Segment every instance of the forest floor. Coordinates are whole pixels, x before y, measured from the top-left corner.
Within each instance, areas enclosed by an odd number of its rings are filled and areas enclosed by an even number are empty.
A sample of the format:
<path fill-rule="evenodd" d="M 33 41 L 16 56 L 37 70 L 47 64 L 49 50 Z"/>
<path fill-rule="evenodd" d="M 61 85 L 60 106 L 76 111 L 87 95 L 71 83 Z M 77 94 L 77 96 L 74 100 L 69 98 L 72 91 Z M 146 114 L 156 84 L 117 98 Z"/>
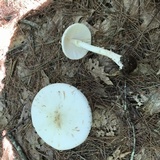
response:
<path fill-rule="evenodd" d="M 42 10 L 31 10 L 17 25 L 17 29 L 13 37 L 5 59 L 6 76 L 3 81 L 4 87 L 1 94 L 0 109 L 1 124 L 0 127 L 1 132 L 5 130 L 14 137 L 8 138 L 13 144 L 15 140 L 22 148 L 26 157 L 30 160 L 121 160 L 160 160 L 160 56 L 160 2 L 157 0 L 88 0 L 73 0 L 57 1 L 55 0 Z M 41 88 L 49 84 L 60 82 L 71 84 L 81 90 L 88 99 L 92 112 L 93 122 L 91 131 L 86 141 L 79 146 L 71 150 L 65 151 L 58 151 L 47 145 L 36 133 L 31 120 L 31 105 L 34 97 Z M 101 47 L 111 50 L 122 55 L 128 53 L 133 55 L 137 61 L 137 68 L 130 75 L 125 75 L 120 72 L 118 66 L 106 57 L 89 52 L 85 57 L 79 60 L 71 60 L 66 57 L 62 51 L 61 42 L 61 38 L 66 28 L 75 23 L 83 23 L 89 28 L 92 34 L 92 44 Z M 22 160 L 21 154 L 14 149 L 16 159 Z M 4 151 L 1 143 L 1 158 Z"/>

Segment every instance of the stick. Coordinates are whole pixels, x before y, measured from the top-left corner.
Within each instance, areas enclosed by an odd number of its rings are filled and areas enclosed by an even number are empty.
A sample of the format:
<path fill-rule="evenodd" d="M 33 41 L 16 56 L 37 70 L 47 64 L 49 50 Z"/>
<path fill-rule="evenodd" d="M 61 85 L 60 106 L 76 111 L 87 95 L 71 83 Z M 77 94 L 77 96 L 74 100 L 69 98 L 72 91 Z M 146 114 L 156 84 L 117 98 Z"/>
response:
<path fill-rule="evenodd" d="M 28 159 L 25 154 L 23 150 L 16 140 L 15 139 L 11 133 L 7 133 L 7 135 L 9 139 L 9 140 L 16 150 L 21 160 L 28 160 Z"/>
<path fill-rule="evenodd" d="M 23 20 L 20 20 L 20 22 L 28 25 L 34 28 L 39 29 L 41 27 L 36 23 L 25 19 L 21 19 Z"/>
<path fill-rule="evenodd" d="M 130 122 L 132 128 L 133 140 L 133 147 L 131 155 L 130 160 L 134 160 L 135 149 L 136 145 L 136 141 L 135 132 L 135 128 L 132 122 Z"/>
<path fill-rule="evenodd" d="M 125 103 L 124 101 L 125 105 L 124 103 L 124 109 L 126 113 L 127 120 L 132 129 L 133 141 L 133 145 L 132 152 L 130 158 L 130 160 L 134 160 L 135 150 L 136 144 L 136 140 L 135 129 L 134 125 L 131 121 L 131 119 L 129 115 L 129 112 L 127 110 L 127 102 L 126 104 L 127 98 L 127 93 L 126 89 L 127 89 L 126 81 L 125 79 L 124 91 L 124 95 Z"/>

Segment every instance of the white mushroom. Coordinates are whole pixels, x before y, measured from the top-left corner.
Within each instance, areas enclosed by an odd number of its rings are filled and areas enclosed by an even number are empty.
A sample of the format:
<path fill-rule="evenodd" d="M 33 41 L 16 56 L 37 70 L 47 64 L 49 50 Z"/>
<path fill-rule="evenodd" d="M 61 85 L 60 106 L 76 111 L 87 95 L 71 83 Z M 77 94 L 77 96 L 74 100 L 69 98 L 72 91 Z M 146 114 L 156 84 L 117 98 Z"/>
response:
<path fill-rule="evenodd" d="M 85 96 L 76 88 L 68 84 L 62 83 L 56 83 L 47 86 L 43 88 L 38 92 L 33 101 L 31 109 L 31 114 L 33 125 L 36 131 L 41 138 L 49 145 L 58 150 L 66 150 L 71 149 L 79 145 L 85 141 L 90 131 L 91 127 L 92 119 L 91 110 L 87 100 Z"/>
<path fill-rule="evenodd" d="M 124 66 L 125 67 L 129 67 L 129 64 L 133 69 L 130 70 L 134 71 L 136 63 L 134 57 L 130 56 L 129 55 L 126 59 L 126 55 L 124 58 L 123 56 L 106 49 L 105 49 L 91 45 L 91 33 L 89 29 L 84 24 L 76 23 L 67 28 L 64 33 L 62 37 L 62 49 L 64 53 L 69 59 L 73 59 L 74 60 L 79 59 L 85 56 L 87 53 L 89 51 L 102 55 L 106 56 L 111 59 L 118 65 L 120 70 L 122 70 Z M 127 66 L 126 64 L 127 61 Z"/>

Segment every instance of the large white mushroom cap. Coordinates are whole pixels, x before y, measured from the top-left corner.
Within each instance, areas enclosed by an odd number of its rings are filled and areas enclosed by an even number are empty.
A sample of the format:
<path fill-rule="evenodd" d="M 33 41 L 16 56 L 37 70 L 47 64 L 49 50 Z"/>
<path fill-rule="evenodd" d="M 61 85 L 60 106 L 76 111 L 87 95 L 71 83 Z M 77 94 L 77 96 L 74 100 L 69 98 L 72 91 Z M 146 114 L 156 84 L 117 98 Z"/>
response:
<path fill-rule="evenodd" d="M 31 113 L 33 125 L 36 131 L 41 138 L 49 145 L 56 149 L 61 150 L 66 150 L 71 149 L 79 145 L 85 141 L 90 131 L 91 127 L 92 119 L 91 110 L 87 100 L 85 96 L 76 88 L 68 84 L 60 83 L 56 83 L 47 86 L 43 88 L 38 92 L 33 101 L 31 109 Z"/>

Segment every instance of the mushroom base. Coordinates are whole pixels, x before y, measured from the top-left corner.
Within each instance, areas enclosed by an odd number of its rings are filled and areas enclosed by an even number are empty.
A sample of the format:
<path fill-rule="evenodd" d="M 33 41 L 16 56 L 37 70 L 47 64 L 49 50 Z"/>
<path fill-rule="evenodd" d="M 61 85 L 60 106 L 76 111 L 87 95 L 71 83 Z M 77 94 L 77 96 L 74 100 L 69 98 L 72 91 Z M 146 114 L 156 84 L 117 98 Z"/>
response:
<path fill-rule="evenodd" d="M 123 74 L 129 74 L 134 71 L 137 67 L 137 63 L 136 59 L 131 55 L 125 54 L 121 57 L 121 61 L 123 65 L 123 66 L 122 70 L 121 70 Z"/>

